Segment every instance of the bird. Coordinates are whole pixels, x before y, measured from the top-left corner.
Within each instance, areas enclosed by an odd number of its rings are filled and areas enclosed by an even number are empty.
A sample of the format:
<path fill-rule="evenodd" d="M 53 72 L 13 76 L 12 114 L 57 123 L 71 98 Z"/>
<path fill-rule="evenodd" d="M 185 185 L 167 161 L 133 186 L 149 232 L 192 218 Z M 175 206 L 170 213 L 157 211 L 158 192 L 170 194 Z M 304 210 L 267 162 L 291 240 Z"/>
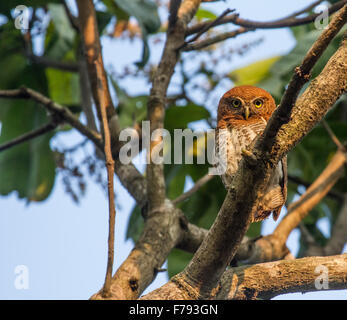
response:
<path fill-rule="evenodd" d="M 220 99 L 217 112 L 217 125 L 215 139 L 215 153 L 218 158 L 225 157 L 224 167 L 224 171 L 221 175 L 222 182 L 227 190 L 230 188 L 232 180 L 238 168 L 239 163 L 244 154 L 250 153 L 248 149 L 258 136 L 262 134 L 272 114 L 276 108 L 276 103 L 270 93 L 263 89 L 258 87 L 247 85 L 241 85 L 233 88 L 225 93 Z M 277 166 L 273 168 L 269 182 L 262 198 L 258 199 L 252 214 L 251 222 L 255 222 L 264 220 L 272 214 L 275 221 L 278 219 L 282 206 L 285 204 L 287 196 L 287 160 L 285 156 L 278 162 Z"/>

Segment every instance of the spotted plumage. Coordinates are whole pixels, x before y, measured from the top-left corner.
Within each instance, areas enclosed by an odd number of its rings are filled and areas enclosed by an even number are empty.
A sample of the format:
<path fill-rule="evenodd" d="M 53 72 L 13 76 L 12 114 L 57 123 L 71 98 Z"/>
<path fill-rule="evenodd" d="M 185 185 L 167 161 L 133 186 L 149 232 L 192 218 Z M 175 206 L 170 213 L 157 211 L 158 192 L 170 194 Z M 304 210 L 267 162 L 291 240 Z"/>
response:
<path fill-rule="evenodd" d="M 228 189 L 230 185 L 245 150 L 251 145 L 255 138 L 263 132 L 270 117 L 276 106 L 273 98 L 268 92 L 260 88 L 249 86 L 240 86 L 227 91 L 219 101 L 216 136 L 216 154 L 219 159 L 219 163 L 225 172 L 221 176 L 224 185 Z M 282 207 L 285 203 L 287 194 L 287 169 L 286 158 L 283 158 L 274 169 L 267 188 L 263 197 L 258 202 L 253 214 L 253 222 L 262 220 L 266 218 L 272 213 L 274 220 L 277 220 Z"/>

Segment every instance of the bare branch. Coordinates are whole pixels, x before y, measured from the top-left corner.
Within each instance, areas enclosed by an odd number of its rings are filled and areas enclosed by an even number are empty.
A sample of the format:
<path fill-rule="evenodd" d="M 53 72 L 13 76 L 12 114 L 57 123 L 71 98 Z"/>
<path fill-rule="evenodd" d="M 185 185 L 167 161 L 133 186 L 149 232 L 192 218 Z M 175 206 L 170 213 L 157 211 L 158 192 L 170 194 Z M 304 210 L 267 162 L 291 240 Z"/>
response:
<path fill-rule="evenodd" d="M 131 166 L 124 166 L 116 161 L 117 174 L 123 177 L 125 182 L 129 187 L 132 183 L 131 178 L 125 177 L 129 172 L 136 181 L 136 190 L 132 189 L 137 199 L 143 203 L 146 201 L 146 191 L 147 191 L 150 208 L 146 217 L 145 227 L 139 240 L 128 257 L 114 275 L 111 284 L 111 299 L 136 299 L 151 282 L 172 249 L 179 243 L 182 236 L 182 228 L 180 222 L 183 213 L 174 207 L 171 202 L 165 198 L 165 189 L 162 166 L 153 163 L 147 166 L 147 187 L 142 176 Z M 192 18 L 200 4 L 200 0 L 184 0 L 178 12 L 177 20 L 173 28 L 169 30 L 164 52 L 153 82 L 148 104 L 148 117 L 151 122 L 151 131 L 162 128 L 167 87 L 174 70 L 178 57 L 177 47 L 184 41 L 184 31 L 188 23 Z M 98 292 L 91 298 L 96 299 L 103 298 Z M 151 144 L 150 150 L 157 142 Z"/>
<path fill-rule="evenodd" d="M 288 19 L 296 17 L 302 14 L 306 13 L 310 11 L 324 1 L 325 0 L 320 0 L 313 2 L 313 3 L 306 7 L 287 16 L 281 19 Z"/>
<path fill-rule="evenodd" d="M 345 147 L 343 145 L 336 136 L 326 121 L 323 119 L 321 123 L 328 133 L 331 139 L 335 144 L 338 148 L 338 149 L 345 150 Z"/>
<path fill-rule="evenodd" d="M 31 53 L 27 53 L 29 54 L 26 54 L 27 58 L 33 63 L 42 65 L 49 68 L 59 69 L 59 70 L 71 72 L 78 72 L 79 67 L 78 63 L 74 62 L 62 61 L 53 60 L 53 59 L 43 56 L 38 56 Z"/>
<path fill-rule="evenodd" d="M 104 138 L 104 152 L 106 157 L 105 161 L 107 170 L 108 190 L 109 222 L 108 251 L 107 267 L 103 292 L 104 297 L 111 296 L 110 288 L 111 288 L 112 273 L 114 258 L 114 245 L 115 217 L 116 213 L 114 199 L 114 161 L 112 156 L 111 135 L 109 125 L 109 120 L 115 115 L 115 111 L 111 99 L 108 87 L 107 79 L 103 64 L 100 41 L 97 26 L 96 15 L 94 5 L 92 0 L 77 0 L 81 30 L 84 36 L 83 38 L 86 52 L 87 63 L 90 77 L 92 80 L 92 87 L 94 95 L 94 99 L 98 108 L 99 118 L 101 126 L 103 130 Z"/>
<path fill-rule="evenodd" d="M 219 299 L 251 300 L 256 299 L 269 299 L 282 294 L 298 292 L 313 292 L 317 290 L 317 277 L 322 273 L 316 270 L 318 266 L 327 268 L 328 272 L 328 283 L 329 287 L 325 290 L 347 289 L 346 275 L 347 271 L 347 253 L 342 255 L 323 257 L 310 257 L 292 260 L 284 260 L 259 264 L 251 266 L 244 266 L 230 269 L 225 272 L 222 277 L 216 298 Z"/>
<path fill-rule="evenodd" d="M 59 104 L 53 101 L 40 93 L 28 88 L 23 87 L 19 89 L 9 90 L 0 90 L 0 98 L 23 99 L 31 99 L 37 102 L 50 112 L 62 118 L 73 127 L 77 129 L 81 134 L 85 136 L 89 139 L 97 146 L 102 149 L 102 145 L 103 145 L 101 136 L 96 132 L 90 129 L 81 123 L 78 119 L 70 110 Z"/>
<path fill-rule="evenodd" d="M 196 41 L 199 37 L 210 29 L 217 25 L 219 21 L 227 15 L 232 12 L 236 10 L 235 9 L 231 10 L 232 9 L 226 9 L 223 13 L 214 20 L 210 22 L 211 23 L 205 25 L 205 27 L 200 30 L 195 36 L 188 40 L 183 43 L 178 49 L 179 50 L 183 49 L 185 47 L 190 43 Z"/>
<path fill-rule="evenodd" d="M 172 28 L 169 28 L 167 32 L 167 38 L 161 60 L 153 80 L 153 82 L 147 106 L 147 115 L 150 122 L 150 136 L 152 137 L 153 132 L 158 129 L 162 129 L 163 125 L 165 110 L 165 104 L 167 89 L 175 67 L 179 57 L 177 48 L 184 43 L 184 37 L 188 22 L 192 19 L 200 4 L 200 0 L 184 0 L 177 13 L 177 20 Z M 147 149 L 149 153 L 149 158 L 150 162 L 147 166 L 147 188 L 149 211 L 164 204 L 165 198 L 165 182 L 163 168 L 163 163 L 155 164 L 152 158 L 154 148 L 162 141 L 161 137 L 154 137 Z"/>
<path fill-rule="evenodd" d="M 17 145 L 25 142 L 40 136 L 55 129 L 57 127 L 58 123 L 59 122 L 53 121 L 50 122 L 40 127 L 27 133 L 20 136 L 8 142 L 1 145 L 0 146 L 0 152 L 10 148 Z"/>
<path fill-rule="evenodd" d="M 182 194 L 171 202 L 175 205 L 176 205 L 181 202 L 185 201 L 187 199 L 193 194 L 196 192 L 204 185 L 214 177 L 215 176 L 211 175 L 206 174 L 206 175 L 199 179 L 194 185 L 191 189 L 186 192 Z"/>
<path fill-rule="evenodd" d="M 331 236 L 328 242 L 324 248 L 324 254 L 327 255 L 342 253 L 341 252 L 344 246 L 347 241 L 347 194 L 345 194 L 345 198 L 344 202 L 340 211 L 333 227 L 332 230 Z"/>
<path fill-rule="evenodd" d="M 303 185 L 306 188 L 308 188 L 312 183 L 305 181 L 298 177 L 290 175 L 288 175 L 288 180 L 299 185 Z M 344 194 L 337 191 L 331 190 L 327 193 L 327 196 L 331 197 L 331 198 L 340 202 L 342 202 L 344 198 L 343 195 Z"/>
<path fill-rule="evenodd" d="M 265 29 L 281 28 L 288 27 L 292 27 L 310 23 L 314 21 L 320 14 L 314 14 L 306 17 L 300 18 L 284 18 L 277 20 L 266 22 L 261 22 L 248 20 L 239 18 L 238 14 L 234 14 L 224 18 L 215 25 L 220 25 L 228 23 L 232 23 L 246 28 Z M 210 22 L 206 21 L 195 25 L 188 29 L 186 33 L 186 36 L 199 32 L 202 29 Z M 342 0 L 332 5 L 329 9 L 329 15 L 337 11 L 344 6 L 347 2 L 346 0 Z"/>
<path fill-rule="evenodd" d="M 240 28 L 233 31 L 222 33 L 216 36 L 199 41 L 195 43 L 190 44 L 186 46 L 181 49 L 183 51 L 188 51 L 199 50 L 209 46 L 216 43 L 221 42 L 225 40 L 237 37 L 239 35 L 252 31 L 256 30 L 255 29 L 249 28 L 240 27 Z"/>

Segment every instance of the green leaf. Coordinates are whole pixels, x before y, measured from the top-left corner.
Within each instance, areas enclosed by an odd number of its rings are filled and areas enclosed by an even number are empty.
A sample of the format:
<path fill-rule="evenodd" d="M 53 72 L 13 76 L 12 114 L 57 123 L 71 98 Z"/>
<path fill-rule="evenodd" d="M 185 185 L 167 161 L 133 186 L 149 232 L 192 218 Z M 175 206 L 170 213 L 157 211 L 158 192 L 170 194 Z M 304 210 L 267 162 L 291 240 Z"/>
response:
<path fill-rule="evenodd" d="M 126 235 L 126 239 L 132 239 L 136 243 L 140 236 L 144 226 L 144 223 L 140 208 L 137 206 L 135 206 L 130 216 Z"/>
<path fill-rule="evenodd" d="M 49 143 L 52 132 L 13 147 L 0 153 L 0 195 L 6 195 L 17 190 L 19 198 L 25 198 L 31 201 L 41 201 L 47 198 L 51 191 L 54 183 L 55 175 L 55 163 Z M 0 139 L 0 143 L 6 142 L 38 127 L 47 122 L 47 117 L 45 112 L 34 103 L 30 101 L 17 101 L 1 102 L 7 106 L 7 113 L 1 118 L 2 126 Z"/>
<path fill-rule="evenodd" d="M 170 164 L 164 166 L 165 172 L 167 190 L 167 194 L 168 198 L 173 199 L 177 198 L 177 197 L 183 193 L 186 180 L 186 174 L 184 165 L 168 165 Z"/>
<path fill-rule="evenodd" d="M 181 250 L 175 249 L 173 249 L 168 258 L 168 273 L 170 278 L 182 271 L 193 257 L 193 254 L 185 252 Z"/>
<path fill-rule="evenodd" d="M 274 57 L 258 61 L 247 66 L 242 68 L 237 69 L 233 71 L 229 74 L 231 80 L 234 82 L 235 86 L 246 85 L 255 85 L 270 74 L 269 72 L 271 67 L 274 63 L 280 59 L 279 55 Z"/>
<path fill-rule="evenodd" d="M 166 111 L 164 124 L 165 128 L 169 130 L 178 129 L 183 129 L 187 128 L 188 124 L 195 121 L 206 119 L 210 117 L 209 111 L 205 108 L 192 103 L 187 104 L 189 105 L 183 106 L 173 106 L 169 107 Z"/>
<path fill-rule="evenodd" d="M 48 82 L 48 86 L 50 97 L 52 100 L 58 103 L 69 106 L 74 105 L 80 105 L 80 98 L 79 75 L 75 73 L 63 71 L 57 69 L 47 68 L 46 70 L 46 74 Z"/>
<path fill-rule="evenodd" d="M 111 82 L 116 92 L 118 100 L 118 105 L 117 110 L 121 127 L 122 128 L 132 127 L 134 124 L 134 122 L 140 122 L 146 118 L 147 112 L 147 106 L 148 96 L 140 95 L 132 97 L 128 95 L 124 90 L 120 88 L 115 80 L 111 78 Z"/>
<path fill-rule="evenodd" d="M 215 14 L 212 12 L 205 9 L 199 8 L 195 16 L 195 18 L 199 21 L 205 19 L 213 20 L 217 18 L 216 14 Z"/>

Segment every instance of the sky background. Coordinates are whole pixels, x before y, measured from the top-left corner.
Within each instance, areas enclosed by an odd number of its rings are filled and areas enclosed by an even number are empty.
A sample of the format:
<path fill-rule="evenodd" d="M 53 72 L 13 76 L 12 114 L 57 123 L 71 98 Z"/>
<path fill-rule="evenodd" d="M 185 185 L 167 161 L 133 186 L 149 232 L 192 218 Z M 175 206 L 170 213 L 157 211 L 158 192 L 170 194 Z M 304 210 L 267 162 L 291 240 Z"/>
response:
<path fill-rule="evenodd" d="M 15 193 L 7 197 L 0 197 L 0 254 L 2 261 L 0 265 L 0 299 L 87 299 L 102 287 L 105 275 L 107 256 L 108 213 L 107 200 L 103 190 L 89 179 L 86 195 L 78 205 L 72 202 L 71 198 L 65 194 L 61 178 L 58 176 L 51 194 L 47 200 L 41 203 L 29 203 L 18 199 Z M 261 37 L 263 42 L 243 56 L 234 56 L 231 62 L 223 67 L 230 71 L 261 59 L 288 53 L 296 43 L 288 29 L 262 30 L 243 35 L 231 42 L 236 47 Z M 262 21 L 271 20 L 285 16 L 313 2 L 305 0 L 277 1 L 273 0 L 261 1 L 244 0 L 242 1 L 227 1 L 220 3 L 205 4 L 204 7 L 218 14 L 227 8 L 235 8 L 241 17 Z M 133 246 L 132 241 L 125 239 L 129 216 L 135 203 L 116 177 L 115 179 L 116 202 L 118 207 L 116 219 L 115 250 L 114 271 L 126 259 Z M 105 65 L 121 73 L 124 65 L 132 65 L 140 59 L 142 47 L 141 41 L 123 41 L 103 37 L 102 42 Z M 307 293 L 303 295 L 299 293 L 280 296 L 274 299 L 347 299 L 347 290 Z M 130 94 L 148 93 L 150 87 L 144 81 L 132 79 L 121 84 Z M 15 287 L 15 268 L 22 265 L 26 266 L 28 273 L 28 288 L 20 290 Z M 72 146 L 84 139 L 77 132 L 59 134 L 58 140 L 68 146 Z M 297 253 L 299 233 L 296 229 L 288 239 L 288 246 L 293 254 Z M 150 291 L 168 281 L 167 273 L 160 273 L 146 292 Z M 262 231 L 264 235 L 272 232 L 278 223 L 269 218 L 264 222 Z M 151 62 L 158 62 L 161 55 L 161 45 L 151 52 Z M 329 236 L 329 226 L 325 218 L 319 220 L 319 226 L 325 235 Z M 144 167 L 139 156 L 135 164 L 143 173 Z M 221 86 L 220 91 L 213 99 L 218 99 L 227 88 Z M 192 182 L 187 179 L 186 190 L 192 186 Z M 204 129 L 198 122 L 193 128 Z M 75 8 L 72 0 L 70 5 Z M 215 113 L 216 109 L 210 111 Z"/>

